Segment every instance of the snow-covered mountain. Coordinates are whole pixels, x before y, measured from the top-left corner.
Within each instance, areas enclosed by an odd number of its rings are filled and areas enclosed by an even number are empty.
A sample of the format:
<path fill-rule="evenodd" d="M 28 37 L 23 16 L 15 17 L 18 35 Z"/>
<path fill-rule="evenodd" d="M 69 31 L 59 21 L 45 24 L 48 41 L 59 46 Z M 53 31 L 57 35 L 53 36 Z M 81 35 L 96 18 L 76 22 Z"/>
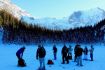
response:
<path fill-rule="evenodd" d="M 36 25 L 40 26 L 41 27 L 42 27 L 53 30 L 59 30 L 68 29 L 72 28 L 71 23 L 70 25 L 67 18 L 58 19 L 54 18 L 41 18 L 37 19 L 36 17 L 36 19 L 27 17 L 28 16 L 23 16 L 22 19 L 22 21 L 28 22 L 30 25 L 30 23 Z"/>
<path fill-rule="evenodd" d="M 74 28 L 78 27 L 82 27 L 92 25 L 92 26 L 100 21 L 105 18 L 105 11 L 99 8 L 96 8 L 92 9 L 84 11 L 79 11 L 75 12 L 71 15 L 69 17 L 61 18 L 63 19 L 49 18 L 44 18 L 36 19 L 32 18 L 34 19 L 31 18 L 31 19 L 26 16 L 21 18 L 23 18 L 23 21 L 25 21 L 29 23 L 30 23 L 44 27 L 48 28 L 49 29 L 55 29 L 60 30 Z"/>
<path fill-rule="evenodd" d="M 97 8 L 92 9 L 83 11 L 78 11 L 73 13 L 69 18 L 69 23 L 74 25 L 75 27 L 84 26 L 93 25 L 105 18 L 105 11 L 103 9 Z"/>
<path fill-rule="evenodd" d="M 0 0 L 0 9 L 4 9 L 10 13 L 14 15 L 13 16 L 17 17 L 17 18 L 30 24 L 32 24 L 47 28 L 47 29 L 58 30 L 66 30 L 71 28 L 82 27 L 80 26 L 84 27 L 83 26 L 93 25 L 105 18 L 105 11 L 99 8 L 92 9 L 84 11 L 79 11 L 75 12 L 71 15 L 69 17 L 65 17 L 60 19 L 54 18 L 48 18 L 50 17 L 46 18 L 35 18 L 30 15 L 30 14 L 23 10 L 19 7 L 14 4 L 9 0 Z"/>
<path fill-rule="evenodd" d="M 22 16 L 26 16 L 30 17 L 30 13 L 29 15 L 26 11 L 23 10 L 19 7 L 12 3 L 11 0 L 0 0 L 0 10 L 2 10 L 2 9 L 7 11 L 12 14 L 14 15 L 12 16 L 18 17 L 16 18 L 21 19 Z"/>

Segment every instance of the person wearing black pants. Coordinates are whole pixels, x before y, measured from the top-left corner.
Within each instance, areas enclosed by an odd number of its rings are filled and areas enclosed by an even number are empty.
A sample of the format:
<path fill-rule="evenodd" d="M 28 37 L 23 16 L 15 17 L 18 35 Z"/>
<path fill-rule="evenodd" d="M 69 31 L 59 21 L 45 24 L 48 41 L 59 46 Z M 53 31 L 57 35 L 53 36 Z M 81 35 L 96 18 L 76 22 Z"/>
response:
<path fill-rule="evenodd" d="M 68 49 L 65 44 L 64 47 L 62 49 L 62 62 L 63 60 L 62 64 L 66 63 L 65 62 L 66 60 L 67 64 L 69 63 L 68 56 Z"/>
<path fill-rule="evenodd" d="M 55 44 L 53 47 L 53 48 L 54 60 L 58 59 L 57 58 L 57 49 Z"/>
<path fill-rule="evenodd" d="M 92 45 L 91 44 L 90 55 L 91 61 L 93 61 L 93 53 L 94 49 Z"/>

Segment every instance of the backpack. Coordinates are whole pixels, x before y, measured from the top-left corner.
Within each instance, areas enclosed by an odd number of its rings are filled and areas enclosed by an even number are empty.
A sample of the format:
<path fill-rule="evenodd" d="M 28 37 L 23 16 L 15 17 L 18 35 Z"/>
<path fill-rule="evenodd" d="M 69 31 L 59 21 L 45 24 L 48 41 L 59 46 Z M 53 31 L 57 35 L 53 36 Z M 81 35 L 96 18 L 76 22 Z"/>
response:
<path fill-rule="evenodd" d="M 49 65 L 53 65 L 55 63 L 51 60 L 48 60 L 47 64 Z"/>
<path fill-rule="evenodd" d="M 25 61 L 23 60 L 25 59 L 19 59 L 18 62 L 18 66 L 23 67 L 27 66 L 26 65 Z"/>

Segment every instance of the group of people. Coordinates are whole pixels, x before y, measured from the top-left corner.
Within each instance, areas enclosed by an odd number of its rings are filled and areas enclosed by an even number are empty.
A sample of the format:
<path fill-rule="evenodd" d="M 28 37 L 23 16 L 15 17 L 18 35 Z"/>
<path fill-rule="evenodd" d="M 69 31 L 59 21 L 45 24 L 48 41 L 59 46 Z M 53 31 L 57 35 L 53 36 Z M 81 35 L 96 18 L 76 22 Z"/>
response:
<path fill-rule="evenodd" d="M 72 59 L 72 50 L 73 50 L 71 46 L 69 46 L 69 48 L 65 46 L 67 45 L 64 45 L 61 51 L 62 55 L 62 63 L 63 65 L 66 61 L 67 64 L 70 62 L 68 61 Z"/>
<path fill-rule="evenodd" d="M 87 55 L 88 57 L 88 52 L 90 52 L 90 60 L 93 61 L 93 53 L 94 49 L 92 45 L 91 44 L 91 48 L 89 49 L 85 46 L 84 50 L 81 46 L 82 45 L 76 45 L 74 48 L 74 61 L 77 62 L 77 65 L 82 66 L 83 66 L 82 61 L 82 56 L 84 52 L 84 60 L 88 60 Z M 38 45 L 38 47 L 36 53 L 36 59 L 38 59 L 40 64 L 39 70 L 45 70 L 45 61 L 46 51 L 44 47 L 42 46 L 44 45 Z M 68 63 L 67 64 L 69 63 L 69 60 L 72 60 L 72 55 L 73 49 L 70 45 L 68 48 L 65 44 L 62 48 L 61 52 L 62 58 L 62 64 Z M 21 57 L 23 57 L 23 53 L 25 49 L 24 45 L 23 47 L 19 49 L 16 53 L 16 55 L 18 59 L 18 66 L 26 66 L 26 64 L 23 58 Z M 56 45 L 53 45 L 53 50 L 54 60 L 58 59 L 57 58 L 57 50 L 58 52 Z"/>
<path fill-rule="evenodd" d="M 82 56 L 84 52 L 84 60 L 88 60 L 88 52 L 90 52 L 90 61 L 93 61 L 93 53 L 94 49 L 92 45 L 91 44 L 91 48 L 89 49 L 85 46 L 84 50 L 81 46 L 82 45 L 76 45 L 74 48 L 74 62 L 77 62 L 78 67 L 79 66 L 83 66 L 82 61 Z M 69 63 L 69 59 L 72 59 L 72 52 L 73 50 L 71 46 L 69 46 L 69 48 L 65 46 L 67 45 L 64 45 L 64 47 L 62 49 L 62 61 L 63 65 L 66 61 L 67 65 Z"/>

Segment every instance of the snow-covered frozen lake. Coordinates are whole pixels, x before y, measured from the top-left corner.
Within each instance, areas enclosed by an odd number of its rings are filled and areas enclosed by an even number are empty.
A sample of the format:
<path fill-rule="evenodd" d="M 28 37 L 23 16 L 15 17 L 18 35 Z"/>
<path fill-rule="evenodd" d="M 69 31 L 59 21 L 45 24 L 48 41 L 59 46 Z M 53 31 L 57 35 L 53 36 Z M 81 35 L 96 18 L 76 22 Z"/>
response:
<path fill-rule="evenodd" d="M 84 61 L 83 59 L 83 65 L 82 67 L 76 66 L 76 65 L 75 61 L 74 63 L 72 59 L 72 62 L 71 60 L 69 64 L 61 64 L 62 60 L 61 54 L 61 50 L 63 46 L 64 45 L 56 45 L 58 49 L 57 59 L 58 60 L 53 60 L 53 57 L 52 45 L 45 45 L 45 48 L 47 52 L 46 59 L 45 57 L 46 63 L 46 70 L 105 70 L 105 53 L 104 55 L 105 51 L 105 45 L 99 44 L 98 45 L 94 45 L 94 59 L 93 63 L 92 61 Z M 17 59 L 15 54 L 17 50 L 21 47 L 23 46 L 21 45 L 5 45 L 1 44 L 0 47 L 0 70 L 37 70 L 37 69 L 39 66 L 39 62 L 40 61 L 36 60 L 36 54 L 37 46 L 33 46 L 35 45 L 31 46 L 30 44 L 30 46 L 26 46 L 26 49 L 24 53 L 23 58 L 25 59 L 27 66 L 25 67 L 17 67 Z M 47 65 L 47 60 L 50 59 L 51 59 L 54 61 L 54 65 Z M 86 45 L 89 47 L 87 48 L 90 48 L 90 45 Z M 83 48 L 85 45 L 82 45 Z M 76 45 L 72 45 L 73 47 Z"/>

